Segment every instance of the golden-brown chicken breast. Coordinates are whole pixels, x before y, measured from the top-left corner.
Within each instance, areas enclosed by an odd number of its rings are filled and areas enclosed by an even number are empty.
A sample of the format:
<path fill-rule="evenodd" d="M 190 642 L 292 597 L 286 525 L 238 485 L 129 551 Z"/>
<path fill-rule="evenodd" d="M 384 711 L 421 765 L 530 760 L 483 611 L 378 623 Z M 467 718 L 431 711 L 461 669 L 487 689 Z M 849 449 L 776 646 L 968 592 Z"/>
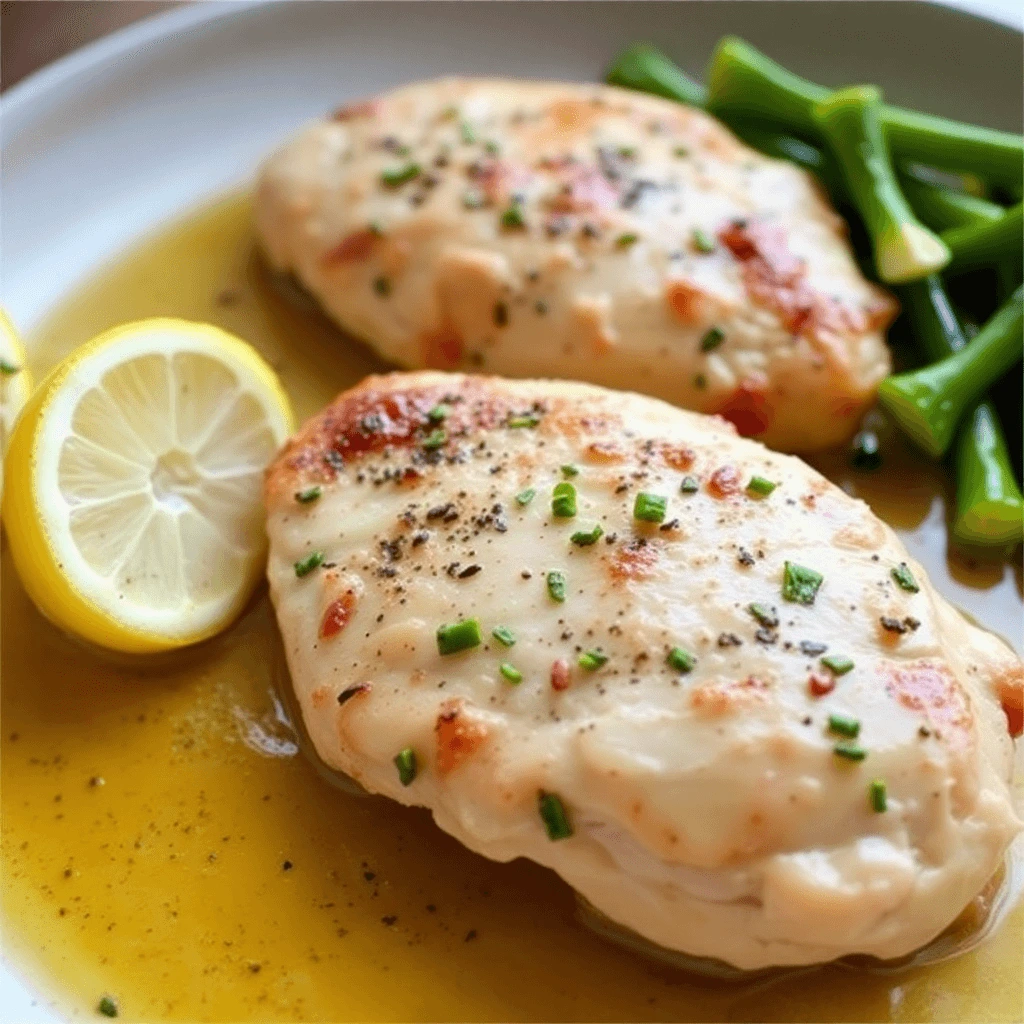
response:
<path fill-rule="evenodd" d="M 377 793 L 431 809 L 438 824 L 473 850 L 502 862 L 523 855 L 551 867 L 609 917 L 664 946 L 750 968 L 820 961 L 854 952 L 894 958 L 924 944 L 948 925 L 991 878 L 1019 824 L 1010 800 L 1011 729 L 1020 729 L 1022 664 L 1001 641 L 971 624 L 939 597 L 888 526 L 802 462 L 737 437 L 731 425 L 639 396 L 572 383 L 519 381 L 426 372 L 370 378 L 340 397 L 292 439 L 268 473 L 269 580 L 303 721 L 321 759 Z"/>
<path fill-rule="evenodd" d="M 518 81 L 452 79 L 409 86 L 345 109 L 312 126 L 270 159 L 260 173 L 257 207 L 259 236 L 273 266 L 294 274 L 340 325 L 367 341 L 386 359 L 406 367 L 471 368 L 517 377 L 559 377 L 642 391 L 694 410 L 723 414 L 745 434 L 787 451 L 824 447 L 848 437 L 890 365 L 882 335 L 895 310 L 892 299 L 862 278 L 851 256 L 844 226 L 804 170 L 757 154 L 705 113 L 664 100 L 610 87 Z"/>

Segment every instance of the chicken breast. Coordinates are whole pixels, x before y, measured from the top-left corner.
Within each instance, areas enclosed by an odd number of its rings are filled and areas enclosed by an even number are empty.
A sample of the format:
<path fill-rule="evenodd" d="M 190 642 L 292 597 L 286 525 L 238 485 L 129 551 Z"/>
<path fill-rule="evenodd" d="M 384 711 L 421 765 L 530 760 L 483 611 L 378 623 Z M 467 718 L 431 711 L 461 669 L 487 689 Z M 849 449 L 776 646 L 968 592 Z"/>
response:
<path fill-rule="evenodd" d="M 723 414 L 745 434 L 787 451 L 826 447 L 849 436 L 891 365 L 883 336 L 896 304 L 857 272 L 842 223 L 804 170 L 751 151 L 709 115 L 669 101 L 611 87 L 518 81 L 451 79 L 412 85 L 342 110 L 309 128 L 270 159 L 260 172 L 256 215 L 260 239 L 273 267 L 292 273 L 342 327 L 370 343 L 385 359 L 405 367 L 470 368 L 517 377 L 558 377 L 638 390 L 696 410 Z"/>
<path fill-rule="evenodd" d="M 1011 801 L 1012 731 L 1020 731 L 1023 666 L 1003 642 L 973 625 L 939 597 L 888 526 L 804 463 L 737 436 L 731 425 L 640 396 L 583 385 L 420 372 L 367 378 L 304 426 L 268 471 L 269 582 L 304 723 L 320 758 L 375 793 L 430 808 L 439 826 L 472 849 L 499 862 L 525 856 L 552 868 L 610 918 L 663 946 L 749 968 L 822 961 L 853 952 L 893 958 L 919 947 L 946 927 L 991 878 L 1020 825 Z"/>

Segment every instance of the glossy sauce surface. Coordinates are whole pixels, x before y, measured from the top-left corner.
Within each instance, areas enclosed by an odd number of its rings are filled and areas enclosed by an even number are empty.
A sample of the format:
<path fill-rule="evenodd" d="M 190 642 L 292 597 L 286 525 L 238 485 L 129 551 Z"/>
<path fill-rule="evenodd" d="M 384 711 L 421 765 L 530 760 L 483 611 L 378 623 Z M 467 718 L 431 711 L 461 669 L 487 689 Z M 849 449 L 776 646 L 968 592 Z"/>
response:
<path fill-rule="evenodd" d="M 332 786 L 299 752 L 279 695 L 288 689 L 279 639 L 264 589 L 230 632 L 193 650 L 149 659 L 114 659 L 58 635 L 31 607 L 3 550 L 1 732 L 4 947 L 60 1011 L 91 1019 L 101 994 L 115 995 L 124 1019 L 192 1021 L 477 1019 L 482 1020 L 1019 1020 L 1023 999 L 1024 909 L 1018 907 L 992 938 L 959 960 L 891 973 L 839 965 L 736 982 L 715 981 L 682 972 L 603 940 L 579 922 L 573 893 L 552 874 L 530 863 L 495 864 L 471 854 L 432 825 L 429 815 Z M 69 349 L 115 323 L 157 314 L 212 321 L 250 340 L 278 369 L 301 421 L 380 363 L 266 273 L 254 250 L 250 202 L 243 196 L 225 201 L 161 232 L 87 283 L 30 339 L 32 368 L 40 374 Z M 860 494 L 898 530 L 947 597 L 1020 646 L 1020 574 L 1006 562 L 978 563 L 946 553 L 942 472 L 892 442 L 883 471 L 873 475 L 851 473 L 841 455 L 818 460 L 819 467 Z"/>

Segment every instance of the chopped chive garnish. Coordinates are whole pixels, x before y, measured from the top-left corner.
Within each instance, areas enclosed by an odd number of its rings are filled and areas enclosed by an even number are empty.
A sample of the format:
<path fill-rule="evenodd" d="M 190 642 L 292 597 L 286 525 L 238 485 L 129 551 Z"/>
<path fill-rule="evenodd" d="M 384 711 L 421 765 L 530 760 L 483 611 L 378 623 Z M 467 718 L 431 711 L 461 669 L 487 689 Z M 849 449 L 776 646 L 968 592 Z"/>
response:
<path fill-rule="evenodd" d="M 581 654 L 578 659 L 578 663 L 580 667 L 588 671 L 595 671 L 607 663 L 609 659 L 607 655 L 597 650 L 590 650 Z"/>
<path fill-rule="evenodd" d="M 755 475 L 749 481 L 746 489 L 749 494 L 761 497 L 766 497 L 772 493 L 778 485 L 775 483 L 763 477 Z"/>
<path fill-rule="evenodd" d="M 442 110 L 441 117 L 444 120 L 453 120 L 457 118 L 459 113 L 458 107 L 453 105 L 449 105 Z"/>
<path fill-rule="evenodd" d="M 858 744 L 844 741 L 837 743 L 833 748 L 834 755 L 850 760 L 858 761 L 866 759 L 867 751 Z"/>
<path fill-rule="evenodd" d="M 390 187 L 399 187 L 419 176 L 421 172 L 421 166 L 414 162 L 410 162 L 400 167 L 387 169 L 382 172 L 381 176 L 381 180 L 384 185 Z"/>
<path fill-rule="evenodd" d="M 829 730 L 839 734 L 850 738 L 854 738 L 858 736 L 860 729 L 860 721 L 840 714 L 830 714 L 828 722 Z"/>
<path fill-rule="evenodd" d="M 529 428 L 536 427 L 540 421 L 540 417 L 536 414 L 529 413 L 510 417 L 506 425 L 511 428 Z"/>
<path fill-rule="evenodd" d="M 439 653 L 444 656 L 453 654 L 476 647 L 482 642 L 482 634 L 478 620 L 471 618 L 454 623 L 439 626 L 436 634 Z"/>
<path fill-rule="evenodd" d="M 487 153 L 491 155 L 496 156 L 500 154 L 500 146 L 495 140 L 487 140 L 484 144 L 484 148 Z"/>
<path fill-rule="evenodd" d="M 319 485 L 314 485 L 295 493 L 296 500 L 300 503 L 306 504 L 311 503 L 319 499 L 322 495 L 322 487 Z"/>
<path fill-rule="evenodd" d="M 520 229 L 526 227 L 526 223 L 520 204 L 513 203 L 503 211 L 500 217 L 500 223 L 503 229 Z"/>
<path fill-rule="evenodd" d="M 639 236 L 634 233 L 625 233 L 620 235 L 616 238 L 615 243 L 618 248 L 628 248 L 637 242 Z"/>
<path fill-rule="evenodd" d="M 683 478 L 680 485 L 680 492 L 686 494 L 696 493 L 699 489 L 699 481 L 693 476 L 688 475 Z"/>
<path fill-rule="evenodd" d="M 820 659 L 821 663 L 835 675 L 843 675 L 854 669 L 854 662 L 848 657 L 841 655 L 827 655 Z"/>
<path fill-rule="evenodd" d="M 748 610 L 753 617 L 762 625 L 771 628 L 777 627 L 779 623 L 777 611 L 775 607 L 759 603 L 753 603 L 748 606 Z"/>
<path fill-rule="evenodd" d="M 556 485 L 553 490 L 552 503 L 552 511 L 554 516 L 561 518 L 570 518 L 576 515 L 577 509 L 576 500 L 577 496 L 575 487 L 571 483 L 563 482 Z"/>
<path fill-rule="evenodd" d="M 104 996 L 98 1001 L 97 1010 L 100 1014 L 110 1018 L 114 1018 L 118 1016 L 118 1008 L 114 999 L 109 996 Z"/>
<path fill-rule="evenodd" d="M 469 189 L 463 194 L 462 201 L 463 207 L 467 209 L 480 209 L 485 205 L 486 201 L 482 193 L 475 189 Z"/>
<path fill-rule="evenodd" d="M 376 293 L 382 297 L 386 297 L 390 295 L 391 291 L 391 283 L 388 278 L 381 276 L 374 279 L 373 284 L 373 288 Z"/>
<path fill-rule="evenodd" d="M 920 588 L 906 563 L 902 562 L 891 570 L 891 575 L 901 589 L 913 593 L 919 592 Z"/>
<path fill-rule="evenodd" d="M 620 146 L 617 151 L 619 156 L 624 159 L 634 159 L 637 155 L 638 151 L 636 147 L 632 146 Z"/>
<path fill-rule="evenodd" d="M 560 603 L 565 601 L 566 595 L 566 577 L 561 571 L 553 570 L 546 573 L 546 583 L 549 596 L 555 601 Z"/>
<path fill-rule="evenodd" d="M 560 467 L 563 477 L 569 478 L 577 476 L 579 473 L 579 469 L 575 465 L 569 464 L 565 464 Z"/>
<path fill-rule="evenodd" d="M 673 150 L 673 155 L 678 158 L 684 158 L 689 155 L 689 151 L 687 147 L 683 146 L 676 146 Z"/>
<path fill-rule="evenodd" d="M 12 376 L 20 372 L 22 368 L 5 360 L 0 359 L 0 373 L 6 376 Z"/>
<path fill-rule="evenodd" d="M 428 420 L 432 423 L 440 423 L 444 421 L 451 412 L 451 407 L 444 403 L 439 403 L 430 410 L 427 414 Z"/>
<path fill-rule="evenodd" d="M 571 542 L 579 546 L 589 546 L 595 544 L 603 534 L 603 529 L 600 524 L 596 524 L 590 531 L 578 531 L 573 533 L 570 538 Z"/>
<path fill-rule="evenodd" d="M 716 245 L 714 239 L 704 231 L 700 229 L 695 229 L 692 233 L 692 243 L 694 248 L 701 253 L 713 253 L 716 249 Z"/>
<path fill-rule="evenodd" d="M 669 652 L 666 659 L 668 665 L 680 672 L 689 672 L 695 667 L 697 660 L 694 655 L 682 648 L 677 646 L 672 648 Z"/>
<path fill-rule="evenodd" d="M 374 221 L 369 222 L 368 227 L 369 232 L 376 237 L 380 237 L 384 234 L 383 227 L 379 221 L 374 220 Z"/>
<path fill-rule="evenodd" d="M 539 813 L 545 827 L 548 837 L 553 841 L 569 838 L 574 833 L 561 800 L 557 795 L 540 791 L 539 796 Z"/>
<path fill-rule="evenodd" d="M 408 786 L 415 780 L 417 773 L 417 760 L 415 752 L 411 747 L 407 747 L 398 753 L 393 760 L 398 772 L 400 782 L 404 786 Z"/>
<path fill-rule="evenodd" d="M 707 353 L 717 348 L 724 341 L 725 337 L 724 332 L 717 327 L 713 327 L 704 334 L 701 340 L 700 345 L 701 351 Z"/>
<path fill-rule="evenodd" d="M 447 434 L 445 430 L 439 428 L 432 431 L 422 440 L 422 446 L 429 450 L 437 449 L 443 446 L 447 441 Z"/>
<path fill-rule="evenodd" d="M 498 626 L 493 629 L 491 635 L 505 647 L 512 647 L 516 642 L 516 637 L 513 631 L 509 628 L 505 626 Z"/>
<path fill-rule="evenodd" d="M 324 553 L 316 550 L 305 558 L 294 563 L 294 569 L 297 577 L 304 577 L 322 564 L 324 560 Z"/>
<path fill-rule="evenodd" d="M 667 509 L 667 497 L 646 492 L 639 492 L 636 496 L 634 504 L 633 515 L 635 519 L 648 522 L 663 522 Z"/>
<path fill-rule="evenodd" d="M 460 133 L 463 143 L 467 144 L 471 144 L 475 143 L 477 138 L 475 130 L 469 122 L 463 121 L 460 125 Z"/>
<path fill-rule="evenodd" d="M 499 667 L 500 674 L 510 683 L 517 686 L 523 679 L 522 673 L 511 664 L 507 662 L 503 662 Z"/>
<path fill-rule="evenodd" d="M 515 499 L 517 503 L 523 506 L 528 505 L 533 500 L 536 495 L 536 490 L 533 488 L 527 488 L 516 494 Z"/>
<path fill-rule="evenodd" d="M 813 604 L 818 590 L 823 582 L 824 577 L 816 571 L 792 562 L 786 561 L 784 565 L 784 575 L 782 589 L 782 596 L 787 601 L 809 605 Z"/>
<path fill-rule="evenodd" d="M 887 787 L 885 781 L 880 779 L 875 779 L 869 784 L 868 791 L 869 802 L 873 810 L 878 813 L 886 812 L 887 808 Z"/>

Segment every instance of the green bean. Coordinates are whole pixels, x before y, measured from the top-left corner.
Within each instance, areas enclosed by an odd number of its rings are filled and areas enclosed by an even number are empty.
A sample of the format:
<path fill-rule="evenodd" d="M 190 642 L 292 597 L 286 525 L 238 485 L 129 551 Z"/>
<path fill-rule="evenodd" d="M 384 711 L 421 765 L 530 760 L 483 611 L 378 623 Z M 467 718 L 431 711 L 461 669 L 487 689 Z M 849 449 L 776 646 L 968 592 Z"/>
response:
<path fill-rule="evenodd" d="M 643 43 L 634 43 L 622 52 L 606 73 L 606 81 L 611 84 L 655 94 L 692 106 L 703 106 L 706 98 L 706 92 L 703 86 L 690 78 L 665 55 L 654 47 Z"/>
<path fill-rule="evenodd" d="M 939 231 L 994 222 L 1000 219 L 1006 212 L 1003 207 L 976 196 L 928 181 L 909 170 L 901 170 L 898 176 L 901 191 L 920 220 L 930 228 Z"/>
<path fill-rule="evenodd" d="M 836 91 L 815 108 L 815 120 L 841 167 L 845 181 L 871 237 L 878 276 L 887 283 L 899 283 L 919 279 L 944 266 L 951 257 L 944 243 L 918 220 L 902 195 L 889 159 L 880 121 L 881 95 L 879 90 L 868 85 Z"/>
<path fill-rule="evenodd" d="M 999 425 L 998 416 L 991 402 L 985 400 L 969 412 L 958 431 L 954 447 L 954 467 L 956 475 L 956 508 L 951 531 L 960 543 L 989 546 L 1006 546 L 1020 539 L 1024 522 L 1024 501 L 1014 473 L 1011 458 Z M 933 275 L 900 290 L 903 306 L 911 320 L 916 338 L 927 360 L 937 361 L 964 348 L 967 341 L 939 277 Z"/>
<path fill-rule="evenodd" d="M 931 365 L 918 370 L 886 378 L 879 387 L 879 400 L 904 430 L 917 444 L 934 457 L 940 456 L 948 450 L 958 423 L 962 416 L 1021 355 L 1024 339 L 1022 332 L 1024 286 L 1020 286 L 971 341 L 960 350 Z"/>
<path fill-rule="evenodd" d="M 1024 229 L 1021 203 L 1007 210 L 999 220 L 956 228 L 943 232 L 942 237 L 952 252 L 952 259 L 948 268 L 948 273 L 961 273 L 1020 259 Z"/>
<path fill-rule="evenodd" d="M 727 121 L 731 116 L 768 118 L 789 131 L 816 137 L 815 106 L 827 100 L 831 90 L 794 75 L 739 38 L 727 36 L 720 41 L 710 63 L 707 108 Z M 981 177 L 1014 190 L 1019 189 L 1024 167 L 1024 140 L 1020 136 L 885 105 L 879 112 L 886 142 L 895 160 L 915 161 L 951 170 L 977 173 Z"/>

